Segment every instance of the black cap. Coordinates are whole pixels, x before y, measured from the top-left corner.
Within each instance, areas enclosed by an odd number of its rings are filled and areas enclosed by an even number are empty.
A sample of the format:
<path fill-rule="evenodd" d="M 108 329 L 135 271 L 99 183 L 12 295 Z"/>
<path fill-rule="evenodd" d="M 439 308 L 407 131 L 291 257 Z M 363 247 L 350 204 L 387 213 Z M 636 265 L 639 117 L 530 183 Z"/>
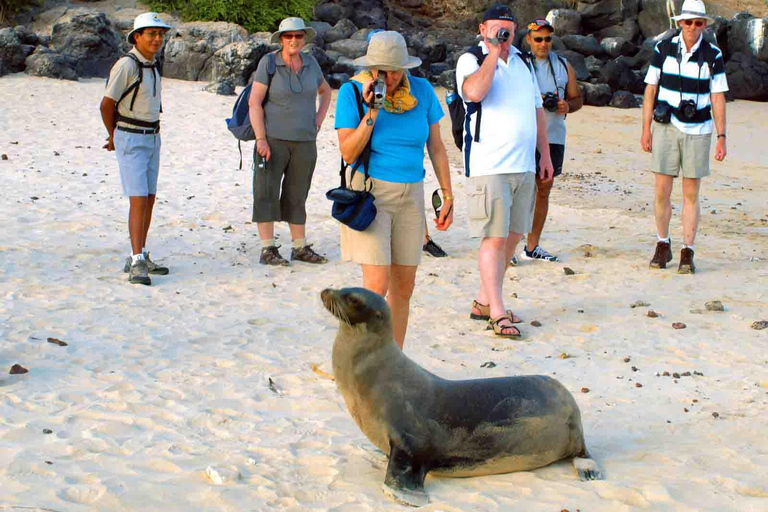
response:
<path fill-rule="evenodd" d="M 484 14 L 483 19 L 483 23 L 484 23 L 490 20 L 501 20 L 515 22 L 515 17 L 510 8 L 506 5 L 500 4 L 496 4 L 487 9 Z"/>

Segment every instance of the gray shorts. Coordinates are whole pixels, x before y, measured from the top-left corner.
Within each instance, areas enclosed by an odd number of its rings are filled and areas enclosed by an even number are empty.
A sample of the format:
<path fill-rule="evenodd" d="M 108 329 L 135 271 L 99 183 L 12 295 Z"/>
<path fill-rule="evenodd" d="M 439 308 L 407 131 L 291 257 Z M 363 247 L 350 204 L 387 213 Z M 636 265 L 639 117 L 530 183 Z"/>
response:
<path fill-rule="evenodd" d="M 159 170 L 161 139 L 160 134 L 137 134 L 115 129 L 113 138 L 121 179 L 123 194 L 130 197 L 156 195 Z"/>
<path fill-rule="evenodd" d="M 252 222 L 271 222 L 282 221 L 303 226 L 306 222 L 306 203 L 317 159 L 317 147 L 315 141 L 290 141 L 267 138 L 271 153 L 269 161 L 265 162 L 265 169 L 258 169 L 258 163 L 261 157 L 254 151 L 255 168 L 253 182 L 253 209 Z"/>
<path fill-rule="evenodd" d="M 506 238 L 510 233 L 523 234 L 530 231 L 532 224 L 536 185 L 534 172 L 525 172 L 473 177 L 470 178 L 467 186 L 469 225 L 471 237 L 483 237 Z"/>
<path fill-rule="evenodd" d="M 678 177 L 681 169 L 684 178 L 702 178 L 710 175 L 709 159 L 712 134 L 694 135 L 685 134 L 670 123 L 664 124 L 653 121 L 652 130 L 652 170 L 656 173 Z"/>

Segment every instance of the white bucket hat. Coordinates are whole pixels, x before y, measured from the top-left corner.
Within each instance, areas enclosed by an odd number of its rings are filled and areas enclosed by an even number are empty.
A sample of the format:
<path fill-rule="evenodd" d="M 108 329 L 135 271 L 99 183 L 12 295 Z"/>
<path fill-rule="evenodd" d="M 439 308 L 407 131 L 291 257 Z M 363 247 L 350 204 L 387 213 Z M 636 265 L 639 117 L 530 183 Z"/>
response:
<path fill-rule="evenodd" d="M 685 0 L 682 5 L 681 13 L 678 15 L 671 18 L 677 23 L 677 22 L 688 19 L 705 19 L 707 24 L 708 25 L 714 23 L 714 19 L 706 14 L 705 6 L 702 0 Z"/>
<path fill-rule="evenodd" d="M 306 26 L 304 20 L 298 17 L 291 17 L 285 19 L 281 22 L 277 31 L 273 33 L 270 39 L 270 44 L 279 44 L 281 34 L 285 32 L 304 31 L 306 35 L 306 41 L 309 42 L 316 36 L 316 30 L 310 26 Z"/>
<path fill-rule="evenodd" d="M 368 45 L 367 51 L 365 56 L 355 59 L 354 64 L 359 67 L 374 68 L 384 70 L 396 70 L 414 68 L 419 66 L 422 62 L 420 58 L 414 57 L 408 54 L 406 43 L 404 38 L 400 33 L 393 31 L 384 31 L 373 34 Z"/>
<path fill-rule="evenodd" d="M 135 44 L 135 41 L 133 37 L 134 33 L 141 29 L 148 28 L 157 28 L 170 29 L 171 27 L 162 21 L 158 13 L 152 12 L 148 12 L 135 17 L 133 30 L 127 35 L 127 41 L 131 44 Z"/>

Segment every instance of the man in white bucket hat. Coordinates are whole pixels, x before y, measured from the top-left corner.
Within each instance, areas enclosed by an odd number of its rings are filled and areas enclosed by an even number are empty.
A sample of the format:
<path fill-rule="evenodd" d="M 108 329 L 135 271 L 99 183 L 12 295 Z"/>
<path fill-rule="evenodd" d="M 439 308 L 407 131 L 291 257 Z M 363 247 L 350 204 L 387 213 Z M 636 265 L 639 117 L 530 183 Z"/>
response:
<path fill-rule="evenodd" d="M 161 142 L 159 117 L 162 110 L 161 101 L 161 79 L 156 55 L 162 50 L 165 32 L 171 27 L 163 22 L 158 14 L 150 12 L 139 15 L 135 20 L 133 29 L 127 36 L 127 41 L 135 47 L 113 65 L 101 105 L 101 116 L 109 135 L 105 149 L 116 152 L 124 196 L 129 196 L 129 228 L 132 250 L 125 263 L 124 272 L 129 273 L 129 283 L 151 285 L 149 274 L 165 275 L 169 272 L 168 268 L 156 264 L 149 257 L 146 242 L 156 196 Z"/>
<path fill-rule="evenodd" d="M 728 89 L 721 49 L 703 39 L 703 32 L 706 26 L 714 21 L 706 12 L 702 0 L 685 0 L 680 14 L 672 17 L 681 31 L 670 39 L 658 42 L 645 80 L 647 84 L 644 96 L 641 146 L 644 151 L 652 153 L 652 169 L 655 174 L 655 196 L 654 209 L 658 240 L 655 253 L 650 263 L 651 268 L 665 268 L 672 259 L 669 225 L 672 212 L 670 197 L 674 179 L 682 169 L 683 207 L 682 211 L 683 243 L 678 270 L 682 275 L 694 273 L 694 244 L 700 216 L 699 195 L 701 179 L 709 175 L 709 158 L 713 127 L 717 132 L 714 159 L 721 162 L 726 156 L 726 132 L 725 93 Z"/>

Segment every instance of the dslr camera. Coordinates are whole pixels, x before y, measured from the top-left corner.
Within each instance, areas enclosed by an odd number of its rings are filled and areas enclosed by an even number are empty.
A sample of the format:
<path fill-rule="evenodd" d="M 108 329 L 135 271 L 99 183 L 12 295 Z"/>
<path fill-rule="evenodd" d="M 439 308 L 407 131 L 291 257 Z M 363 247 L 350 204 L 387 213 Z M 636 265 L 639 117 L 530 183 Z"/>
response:
<path fill-rule="evenodd" d="M 684 121 L 692 121 L 695 117 L 697 112 L 697 108 L 696 103 L 692 100 L 685 100 L 680 103 L 677 110 L 677 117 Z"/>
<path fill-rule="evenodd" d="M 672 108 L 669 104 L 658 102 L 654 108 L 653 113 L 653 119 L 658 123 L 664 124 L 668 124 L 671 120 Z"/>
<path fill-rule="evenodd" d="M 383 108 L 386 95 L 386 86 L 385 75 L 381 72 L 379 72 L 378 77 L 373 86 L 373 98 L 371 107 L 374 109 L 379 109 Z"/>
<path fill-rule="evenodd" d="M 549 92 L 544 95 L 543 102 L 543 106 L 546 110 L 550 112 L 554 112 L 557 110 L 558 102 L 558 95 L 552 92 Z"/>

